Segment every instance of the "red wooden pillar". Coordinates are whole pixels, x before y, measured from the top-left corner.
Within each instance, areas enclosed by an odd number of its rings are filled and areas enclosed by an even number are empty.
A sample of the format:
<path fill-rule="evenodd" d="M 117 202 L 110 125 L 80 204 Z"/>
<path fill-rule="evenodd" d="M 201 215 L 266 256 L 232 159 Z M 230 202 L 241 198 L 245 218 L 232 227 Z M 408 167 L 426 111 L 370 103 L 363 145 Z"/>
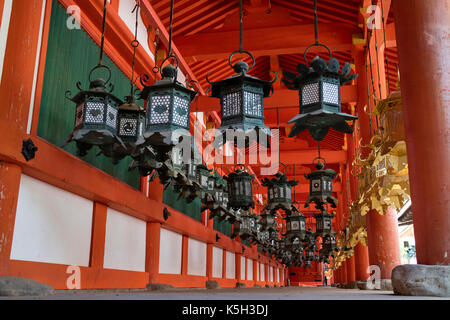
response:
<path fill-rule="evenodd" d="M 0 236 L 0 261 L 0 276 L 8 274 L 11 251 L 17 204 L 21 175 L 21 168 L 17 165 L 0 161 Z"/>
<path fill-rule="evenodd" d="M 159 266 L 160 246 L 161 224 L 154 222 L 147 222 L 146 239 L 146 270 L 149 274 L 149 283 L 158 283 L 159 273 Z"/>
<path fill-rule="evenodd" d="M 369 256 L 368 247 L 363 245 L 359 242 L 358 245 L 354 247 L 355 267 L 355 271 L 356 281 L 364 281 L 368 279 L 369 277 L 368 269 L 369 265 Z"/>
<path fill-rule="evenodd" d="M 347 260 L 343 261 L 341 269 L 341 283 L 347 283 Z"/>
<path fill-rule="evenodd" d="M 396 211 L 388 207 L 387 213 L 383 216 L 374 210 L 369 211 L 367 219 L 367 229 L 369 248 L 369 261 L 371 265 L 377 265 L 380 267 L 381 275 L 381 279 L 391 279 L 391 273 L 393 268 L 401 263 L 400 250 L 398 231 L 398 223 Z"/>
<path fill-rule="evenodd" d="M 347 283 L 352 283 L 356 281 L 355 270 L 355 260 L 354 255 L 346 260 L 347 264 Z"/>
<path fill-rule="evenodd" d="M 241 266 L 241 260 L 242 254 L 240 253 L 236 253 L 235 256 L 235 278 L 237 282 L 242 282 L 241 277 L 241 271 L 242 273 Z"/>
<path fill-rule="evenodd" d="M 102 269 L 104 264 L 105 241 L 106 233 L 107 210 L 107 206 L 103 204 L 98 202 L 94 202 L 93 214 L 92 229 L 91 241 L 90 264 L 88 264 L 92 267 Z"/>
<path fill-rule="evenodd" d="M 449 168 L 450 158 L 449 138 L 450 118 L 450 74 L 448 70 L 448 32 L 450 25 L 448 1 L 424 1 L 414 0 L 408 1 L 394 0 L 396 35 L 398 48 L 401 79 L 401 88 L 404 108 L 403 110 L 406 138 L 413 217 L 418 264 L 450 264 L 450 203 L 449 199 L 450 187 L 450 172 Z M 411 55 L 415 51 L 419 56 Z"/>

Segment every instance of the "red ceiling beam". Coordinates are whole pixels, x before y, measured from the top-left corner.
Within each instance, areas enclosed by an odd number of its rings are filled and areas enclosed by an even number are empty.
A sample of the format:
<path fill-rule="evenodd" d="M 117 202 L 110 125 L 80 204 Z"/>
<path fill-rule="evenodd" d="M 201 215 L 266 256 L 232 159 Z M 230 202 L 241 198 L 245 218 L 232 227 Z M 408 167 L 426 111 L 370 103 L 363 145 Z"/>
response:
<path fill-rule="evenodd" d="M 300 25 L 269 27 L 264 27 L 244 30 L 244 48 L 249 51 L 255 56 L 264 56 L 303 53 L 307 47 L 314 41 L 314 24 Z M 178 47 L 185 57 L 194 59 L 194 61 L 209 59 L 224 59 L 229 57 L 230 53 L 236 50 L 239 38 L 239 30 L 233 30 L 229 31 L 205 32 L 189 36 L 181 37 L 176 39 Z M 358 32 L 359 28 L 340 24 L 332 23 L 334 24 L 320 24 L 319 29 L 321 42 L 326 43 L 332 51 L 346 51 L 351 49 L 352 39 L 352 35 Z"/>

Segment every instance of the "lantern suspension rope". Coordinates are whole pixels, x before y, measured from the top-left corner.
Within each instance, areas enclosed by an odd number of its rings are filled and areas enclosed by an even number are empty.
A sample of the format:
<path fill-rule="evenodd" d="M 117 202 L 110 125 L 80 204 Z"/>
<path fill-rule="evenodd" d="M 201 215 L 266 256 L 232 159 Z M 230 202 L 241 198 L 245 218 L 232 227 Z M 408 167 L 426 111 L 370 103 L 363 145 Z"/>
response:
<path fill-rule="evenodd" d="M 367 92 L 368 103 L 369 115 L 369 121 L 370 135 L 372 138 L 372 124 L 371 117 L 372 119 L 371 110 L 371 102 L 370 91 L 369 82 L 368 69 L 367 58 L 366 61 L 366 74 Z M 370 58 L 369 57 L 369 63 L 369 64 L 371 63 Z M 370 57 L 370 47 L 369 49 L 369 56 Z"/>
<path fill-rule="evenodd" d="M 375 87 L 374 80 L 372 62 L 372 58 L 370 46 L 370 42 L 368 48 L 369 58 L 369 62 L 371 79 L 373 92 L 374 108 L 376 105 L 375 100 L 376 96 L 375 91 Z M 376 120 L 377 128 L 378 130 L 378 118 L 376 115 Z M 381 101 L 381 97 L 380 95 L 380 99 Z M 369 86 L 368 89 L 369 91 Z M 380 93 L 381 95 L 381 90 Z"/>
<path fill-rule="evenodd" d="M 242 0 L 239 0 L 239 6 L 240 24 L 240 45 L 239 52 L 242 53 L 243 51 L 243 7 Z"/>
<path fill-rule="evenodd" d="M 169 42 L 168 55 L 169 57 L 172 53 L 172 40 L 173 22 L 173 14 L 174 4 L 174 0 L 171 0 L 170 17 L 169 34 Z"/>
<path fill-rule="evenodd" d="M 384 42 L 384 55 L 386 67 L 387 72 L 386 73 L 387 82 L 388 86 L 388 93 L 390 94 L 391 92 L 390 87 L 389 66 L 389 62 L 387 57 L 386 34 L 386 24 L 387 22 L 384 15 L 383 4 L 383 0 L 380 0 L 382 15 L 383 32 Z"/>
<path fill-rule="evenodd" d="M 319 43 L 318 25 L 318 21 L 317 6 L 317 0 L 314 0 L 314 17 L 315 35 L 315 45 L 318 45 Z"/>
<path fill-rule="evenodd" d="M 139 10 L 140 6 L 138 1 L 136 4 L 132 12 L 132 13 L 136 12 L 135 32 L 135 36 L 133 42 L 132 40 L 131 44 L 133 48 L 132 70 L 131 83 L 131 88 L 130 97 L 134 96 L 133 95 L 134 83 L 135 63 L 136 51 L 137 48 L 140 44 L 138 40 L 137 41 L 138 35 L 138 30 L 139 14 Z"/>
<path fill-rule="evenodd" d="M 104 47 L 105 31 L 106 25 L 107 7 L 107 0 L 104 0 L 103 18 L 102 27 L 101 45 L 100 50 L 100 54 L 98 67 L 103 66 L 103 57 Z"/>

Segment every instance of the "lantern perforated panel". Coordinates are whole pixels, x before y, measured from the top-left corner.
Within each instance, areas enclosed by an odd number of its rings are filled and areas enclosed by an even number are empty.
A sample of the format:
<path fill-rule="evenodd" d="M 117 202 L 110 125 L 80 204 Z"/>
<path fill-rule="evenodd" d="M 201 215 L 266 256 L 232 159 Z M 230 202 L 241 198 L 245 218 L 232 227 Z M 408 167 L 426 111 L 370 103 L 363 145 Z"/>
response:
<path fill-rule="evenodd" d="M 78 127 L 83 122 L 84 108 L 85 104 L 83 103 L 82 103 L 78 105 L 76 109 L 75 123 L 74 127 Z"/>
<path fill-rule="evenodd" d="M 250 92 L 244 91 L 244 112 L 248 115 L 258 117 L 262 117 L 262 99 L 261 95 Z"/>
<path fill-rule="evenodd" d="M 118 111 L 110 105 L 107 106 L 107 111 L 106 124 L 111 127 L 114 128 L 116 128 L 117 124 L 117 115 Z"/>
<path fill-rule="evenodd" d="M 339 85 L 326 82 L 323 82 L 323 99 L 324 103 L 334 104 L 338 105 L 339 103 Z"/>
<path fill-rule="evenodd" d="M 169 116 L 170 102 L 171 98 L 169 94 L 164 96 L 152 96 L 150 101 L 151 105 L 151 109 L 150 116 L 149 120 L 150 124 L 159 124 L 168 123 L 169 121 Z"/>
<path fill-rule="evenodd" d="M 291 188 L 287 187 L 286 188 L 286 198 L 288 199 L 292 199 L 292 192 Z"/>
<path fill-rule="evenodd" d="M 241 107 L 242 101 L 242 92 L 240 91 L 238 92 L 234 92 L 226 94 L 222 97 L 222 111 L 223 117 L 227 117 L 239 115 Z"/>
<path fill-rule="evenodd" d="M 174 104 L 173 109 L 174 107 L 173 118 L 173 123 L 180 126 L 187 127 L 188 125 L 188 114 L 189 102 L 187 99 L 176 96 L 174 96 Z"/>
<path fill-rule="evenodd" d="M 302 89 L 302 105 L 307 105 L 317 103 L 320 101 L 319 96 L 319 82 L 309 84 L 305 85 Z"/>
<path fill-rule="evenodd" d="M 104 103 L 96 102 L 86 102 L 86 111 L 85 122 L 88 123 L 95 123 L 93 124 L 99 123 L 103 123 L 104 107 L 105 107 Z"/>
<path fill-rule="evenodd" d="M 136 136 L 137 126 L 137 119 L 129 118 L 120 118 L 119 133 L 120 136 L 132 136 L 130 137 Z"/>
<path fill-rule="evenodd" d="M 313 192 L 320 191 L 321 181 L 319 180 L 313 180 L 311 183 L 312 188 L 311 191 Z"/>

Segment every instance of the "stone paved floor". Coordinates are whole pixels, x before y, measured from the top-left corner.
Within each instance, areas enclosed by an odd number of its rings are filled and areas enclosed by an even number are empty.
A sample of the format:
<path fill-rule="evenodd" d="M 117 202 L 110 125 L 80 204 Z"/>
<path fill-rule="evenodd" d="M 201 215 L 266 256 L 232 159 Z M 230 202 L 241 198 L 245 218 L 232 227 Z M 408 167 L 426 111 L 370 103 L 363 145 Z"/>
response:
<path fill-rule="evenodd" d="M 282 288 L 226 288 L 210 290 L 200 288 L 178 289 L 172 289 L 156 291 L 136 290 L 83 290 L 75 291 L 57 290 L 54 295 L 39 297 L 0 297 L 0 300 L 22 299 L 33 300 L 438 300 L 450 300 L 450 298 L 397 296 L 388 291 L 349 289 L 341 289 L 330 287 L 284 287 Z"/>

